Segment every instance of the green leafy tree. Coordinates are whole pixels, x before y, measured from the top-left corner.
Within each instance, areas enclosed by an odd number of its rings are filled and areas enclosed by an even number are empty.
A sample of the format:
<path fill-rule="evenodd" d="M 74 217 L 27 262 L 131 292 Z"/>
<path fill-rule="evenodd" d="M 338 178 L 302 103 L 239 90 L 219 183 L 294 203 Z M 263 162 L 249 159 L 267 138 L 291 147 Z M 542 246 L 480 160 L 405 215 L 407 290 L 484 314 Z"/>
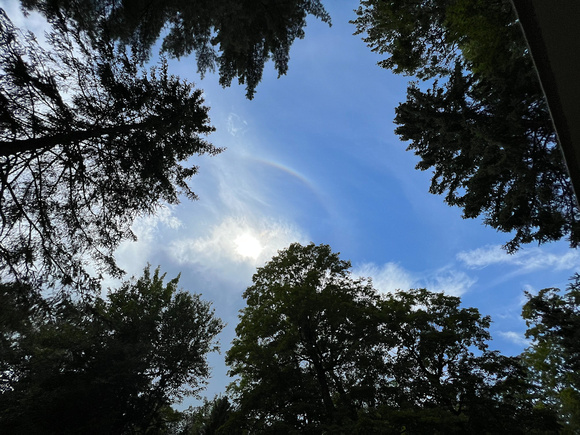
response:
<path fill-rule="evenodd" d="M 257 271 L 253 278 L 253 284 L 244 294 L 248 306 L 242 310 L 236 336 L 225 360 L 231 366 L 230 374 L 239 378 L 230 388 L 238 404 L 237 413 L 241 420 L 241 424 L 252 432 L 287 432 L 320 433 L 323 427 L 329 430 L 356 418 L 357 408 L 374 402 L 376 386 L 376 371 L 382 364 L 375 306 L 376 295 L 369 282 L 352 277 L 349 271 L 350 263 L 342 260 L 325 245 L 306 245 L 292 244 Z"/>
<path fill-rule="evenodd" d="M 2 339 L 10 345 L 2 348 L 3 358 L 0 403 L 0 431 L 4 433 L 157 433 L 179 417 L 169 406 L 185 396 L 198 393 L 204 386 L 210 371 L 206 359 L 207 353 L 216 349 L 215 338 L 222 328 L 221 320 L 215 318 L 209 303 L 202 301 L 199 296 L 177 290 L 177 278 L 166 283 L 157 269 L 152 275 L 148 268 L 142 277 L 125 283 L 105 299 L 97 298 L 91 301 L 76 301 L 63 297 L 47 302 L 43 309 L 34 309 L 37 303 L 15 305 L 13 311 L 28 315 L 27 323 L 9 327 L 3 324 Z M 2 285 L 2 298 L 13 298 L 13 285 Z"/>
<path fill-rule="evenodd" d="M 23 348 L 21 342 L 14 337 L 30 335 L 34 332 L 36 318 L 46 311 L 47 303 L 27 285 L 20 283 L 13 283 L 7 284 L 1 283 L 0 288 L 0 330 L 0 395 L 10 390 L 13 383 L 18 380 L 18 373 L 12 368 L 22 365 L 26 358 L 26 352 Z"/>
<path fill-rule="evenodd" d="M 56 22 L 48 39 L 52 48 L 49 52 L 40 46 L 33 35 L 15 29 L 5 13 L 0 10 L 0 219 L 0 265 L 2 272 L 18 280 L 40 278 L 46 283 L 76 284 L 86 289 L 88 276 L 85 266 L 89 260 L 97 271 L 119 275 L 112 253 L 122 240 L 134 238 L 130 227 L 136 216 L 154 213 L 161 205 L 178 203 L 180 195 L 196 198 L 188 183 L 197 170 L 188 158 L 202 154 L 217 154 L 220 150 L 204 140 L 203 136 L 212 132 L 200 90 L 195 90 L 192 85 L 169 74 L 165 61 L 149 71 L 140 71 L 131 57 L 102 40 L 98 50 L 90 47 L 82 34 L 73 32 Z"/>
<path fill-rule="evenodd" d="M 229 86 L 234 78 L 238 78 L 240 84 L 246 84 L 248 98 L 252 98 L 256 87 L 261 79 L 266 61 L 272 59 L 279 76 L 287 72 L 290 47 L 296 38 L 303 38 L 307 15 L 312 15 L 330 24 L 330 18 L 319 0 L 264 1 L 244 0 L 204 0 L 200 1 L 174 0 L 139 2 L 120 2 L 112 0 L 83 1 L 79 0 L 21 0 L 22 7 L 32 10 L 39 10 L 51 19 L 72 19 L 72 26 L 93 35 L 104 35 L 125 45 L 129 45 L 141 61 L 147 59 L 153 45 L 166 30 L 160 50 L 176 58 L 195 51 L 199 73 L 218 69 L 222 86 Z"/>
<path fill-rule="evenodd" d="M 551 413 L 535 411 L 527 399 L 526 375 L 517 358 L 508 358 L 488 349 L 490 318 L 481 316 L 475 308 L 461 308 L 459 298 L 421 290 L 414 290 L 381 296 L 373 289 L 369 280 L 354 278 L 349 271 L 350 263 L 341 259 L 326 246 L 292 244 L 257 271 L 244 295 L 248 304 L 241 312 L 237 335 L 226 357 L 231 375 L 237 377 L 230 387 L 236 406 L 227 427 L 247 430 L 251 433 L 430 433 L 535 433 L 550 433 L 557 425 Z"/>
<path fill-rule="evenodd" d="M 486 224 L 500 231 L 512 233 L 513 237 L 505 246 L 512 253 L 523 244 L 536 241 L 542 243 L 567 237 L 574 248 L 580 243 L 580 213 L 540 84 L 511 4 L 508 0 L 444 0 L 390 1 L 362 0 L 356 21 L 357 33 L 366 33 L 364 39 L 372 50 L 389 56 L 379 64 L 396 72 L 415 75 L 421 79 L 435 79 L 430 89 L 412 83 L 409 88 L 407 100 L 396 109 L 396 131 L 402 139 L 410 141 L 409 149 L 421 158 L 416 168 L 423 170 L 433 169 L 430 193 L 444 194 L 447 204 L 462 207 L 465 219 L 483 216 Z"/>
<path fill-rule="evenodd" d="M 547 288 L 542 290 L 535 296 L 528 294 L 528 302 L 524 305 L 522 314 L 528 326 L 526 336 L 534 340 L 532 344 L 523 354 L 524 361 L 530 368 L 531 378 L 536 388 L 536 397 L 540 404 L 557 410 L 564 428 L 562 434 L 577 434 L 580 430 L 580 274 L 575 274 L 564 295 L 560 294 L 560 290 L 556 288 Z"/>
<path fill-rule="evenodd" d="M 503 356 L 488 349 L 490 318 L 481 316 L 476 308 L 460 308 L 460 298 L 421 290 L 398 291 L 384 296 L 381 301 L 381 326 L 395 344 L 384 353 L 385 367 L 381 380 L 383 387 L 380 391 L 378 413 L 388 424 L 392 433 L 410 432 L 415 433 L 531 433 L 535 430 L 550 434 L 555 423 L 550 413 L 535 412 L 527 401 L 525 374 L 517 358 Z M 377 419 L 371 412 L 368 416 L 369 420 Z"/>
<path fill-rule="evenodd" d="M 202 405 L 195 407 L 191 407 L 183 412 L 179 421 L 172 427 L 168 433 L 178 435 L 203 435 L 226 434 L 236 434 L 241 432 L 231 427 L 225 427 L 233 411 L 232 407 L 227 397 L 220 397 L 216 396 L 212 401 L 205 399 Z"/>

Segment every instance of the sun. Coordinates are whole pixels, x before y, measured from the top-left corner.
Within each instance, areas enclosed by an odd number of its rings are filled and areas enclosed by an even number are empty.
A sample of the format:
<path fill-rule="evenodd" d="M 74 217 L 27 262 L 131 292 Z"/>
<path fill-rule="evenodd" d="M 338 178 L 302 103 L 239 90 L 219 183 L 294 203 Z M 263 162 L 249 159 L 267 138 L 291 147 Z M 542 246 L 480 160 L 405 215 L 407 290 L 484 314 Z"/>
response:
<path fill-rule="evenodd" d="M 234 242 L 236 246 L 236 252 L 241 256 L 245 258 L 257 259 L 263 249 L 263 248 L 259 240 L 247 232 L 235 238 Z"/>

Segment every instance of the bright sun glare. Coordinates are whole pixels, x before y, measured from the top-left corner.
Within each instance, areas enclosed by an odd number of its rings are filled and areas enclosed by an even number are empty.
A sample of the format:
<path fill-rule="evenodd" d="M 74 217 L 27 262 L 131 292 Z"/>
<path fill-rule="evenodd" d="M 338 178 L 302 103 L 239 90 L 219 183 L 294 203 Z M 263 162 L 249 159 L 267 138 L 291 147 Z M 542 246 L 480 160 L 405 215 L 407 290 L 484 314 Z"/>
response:
<path fill-rule="evenodd" d="M 251 235 L 246 233 L 237 237 L 234 242 L 236 246 L 236 252 L 240 255 L 245 258 L 249 258 L 256 259 L 261 252 L 263 248 L 261 244 L 258 239 Z"/>

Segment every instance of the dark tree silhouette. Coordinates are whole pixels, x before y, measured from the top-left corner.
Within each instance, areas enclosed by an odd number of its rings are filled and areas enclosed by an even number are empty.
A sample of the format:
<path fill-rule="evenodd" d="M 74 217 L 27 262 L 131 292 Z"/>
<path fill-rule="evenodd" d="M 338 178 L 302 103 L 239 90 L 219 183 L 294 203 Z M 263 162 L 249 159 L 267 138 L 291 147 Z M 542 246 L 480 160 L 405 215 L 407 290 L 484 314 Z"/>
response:
<path fill-rule="evenodd" d="M 236 407 L 225 427 L 260 433 L 450 433 L 465 434 L 511 433 L 526 434 L 536 429 L 548 434 L 556 424 L 552 414 L 535 410 L 528 399 L 526 375 L 517 358 L 503 356 L 488 349 L 490 318 L 482 315 L 474 308 L 461 308 L 459 298 L 420 289 L 380 295 L 373 289 L 369 280 L 353 277 L 350 272 L 350 262 L 342 260 L 326 246 L 292 244 L 258 270 L 244 295 L 248 305 L 242 310 L 234 341 L 225 359 L 235 380 L 229 388 Z"/>
<path fill-rule="evenodd" d="M 57 434 L 102 433 L 163 433 L 167 422 L 177 417 L 170 406 L 187 395 L 198 393 L 206 384 L 209 373 L 206 355 L 217 348 L 215 340 L 223 325 L 214 315 L 210 303 L 202 301 L 199 295 L 177 290 L 177 278 L 165 283 L 158 269 L 153 273 L 147 268 L 143 276 L 126 282 L 106 297 L 82 301 L 64 297 L 43 301 L 36 299 L 36 292 L 26 291 L 26 286 L 0 284 L 0 298 L 2 302 L 19 300 L 4 307 L 0 319 L 1 354 L 0 363 L 0 433 L 52 433 Z"/>
<path fill-rule="evenodd" d="M 357 31 L 374 51 L 387 56 L 379 65 L 399 73 L 415 75 L 421 79 L 435 79 L 430 90 L 416 82 L 409 87 L 407 100 L 396 109 L 396 131 L 402 139 L 410 141 L 409 149 L 421 158 L 416 169 L 433 171 L 430 193 L 444 194 L 446 203 L 461 207 L 465 218 L 483 217 L 486 224 L 500 231 L 513 234 L 513 238 L 505 244 L 511 253 L 524 244 L 534 242 L 543 243 L 567 237 L 572 248 L 580 244 L 580 213 L 541 87 L 522 32 L 518 24 L 510 1 L 444 0 L 394 1 L 364 0 L 358 10 Z"/>
<path fill-rule="evenodd" d="M 277 0 L 265 1 L 243 0 L 195 0 L 130 1 L 98 0 L 94 1 L 70 0 L 21 0 L 21 5 L 30 10 L 38 10 L 50 19 L 65 19 L 71 21 L 74 27 L 91 35 L 104 35 L 125 45 L 129 45 L 140 61 L 148 58 L 153 45 L 159 38 L 163 29 L 167 30 L 160 50 L 175 58 L 195 52 L 199 73 L 218 69 L 222 86 L 229 86 L 236 77 L 241 84 L 246 84 L 248 98 L 252 98 L 256 87 L 261 79 L 266 61 L 272 59 L 279 76 L 287 73 L 290 48 L 295 39 L 304 37 L 307 16 L 312 15 L 330 24 L 330 18 L 319 0 Z"/>
<path fill-rule="evenodd" d="M 0 256 L 2 272 L 18 280 L 41 277 L 46 283 L 79 284 L 87 281 L 86 263 L 90 260 L 97 271 L 119 275 L 112 253 L 121 240 L 133 238 L 130 226 L 136 216 L 152 213 L 164 204 L 176 204 L 181 194 L 196 198 L 187 182 L 198 170 L 189 157 L 201 154 L 217 154 L 220 150 L 201 138 L 212 131 L 200 90 L 169 74 L 165 61 L 148 71 L 140 71 L 135 62 L 124 50 L 116 49 L 108 41 L 100 41 L 98 48 L 88 44 L 83 34 L 72 31 L 61 22 L 56 22 L 48 38 L 52 51 L 44 50 L 32 35 L 15 29 L 4 12 L 0 11 L 0 216 Z"/>

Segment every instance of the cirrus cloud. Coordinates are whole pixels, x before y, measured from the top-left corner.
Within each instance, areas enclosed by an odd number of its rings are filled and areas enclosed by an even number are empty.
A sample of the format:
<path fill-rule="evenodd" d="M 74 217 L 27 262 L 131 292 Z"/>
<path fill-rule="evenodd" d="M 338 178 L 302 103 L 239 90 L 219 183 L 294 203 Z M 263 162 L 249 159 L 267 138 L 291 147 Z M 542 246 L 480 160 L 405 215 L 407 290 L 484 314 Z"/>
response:
<path fill-rule="evenodd" d="M 381 266 L 371 263 L 367 263 L 354 268 L 353 272 L 354 276 L 368 277 L 372 278 L 373 286 L 379 291 L 385 293 L 389 293 L 399 290 L 408 290 L 412 288 L 425 288 L 430 291 L 443 293 L 454 296 L 460 296 L 469 290 L 469 288 L 477 281 L 461 271 L 448 267 L 441 268 L 434 271 L 430 271 L 419 274 L 415 274 L 407 270 L 398 264 L 392 262 L 388 262 Z"/>
<path fill-rule="evenodd" d="M 226 280 L 246 280 L 251 276 L 257 266 L 261 266 L 276 254 L 278 250 L 283 249 L 293 242 L 307 243 L 307 237 L 296 227 L 286 222 L 264 218 L 257 220 L 239 217 L 228 217 L 218 224 L 209 229 L 207 236 L 180 239 L 172 241 L 168 248 L 169 255 L 179 264 L 191 265 Z M 244 242 L 252 246 L 243 246 Z"/>
<path fill-rule="evenodd" d="M 470 268 L 484 268 L 492 265 L 501 264 L 513 265 L 518 267 L 524 271 L 531 271 L 549 268 L 557 270 L 567 270 L 577 268 L 580 264 L 580 252 L 575 250 L 569 250 L 561 254 L 548 253 L 540 248 L 529 248 L 519 251 L 514 254 L 508 254 L 498 245 L 489 245 L 473 250 L 467 251 L 463 251 L 457 254 L 457 259 Z"/>
<path fill-rule="evenodd" d="M 497 331 L 498 336 L 499 335 L 506 340 L 511 342 L 517 345 L 527 347 L 530 345 L 530 341 L 528 339 L 527 340 L 523 334 L 512 331 Z"/>

